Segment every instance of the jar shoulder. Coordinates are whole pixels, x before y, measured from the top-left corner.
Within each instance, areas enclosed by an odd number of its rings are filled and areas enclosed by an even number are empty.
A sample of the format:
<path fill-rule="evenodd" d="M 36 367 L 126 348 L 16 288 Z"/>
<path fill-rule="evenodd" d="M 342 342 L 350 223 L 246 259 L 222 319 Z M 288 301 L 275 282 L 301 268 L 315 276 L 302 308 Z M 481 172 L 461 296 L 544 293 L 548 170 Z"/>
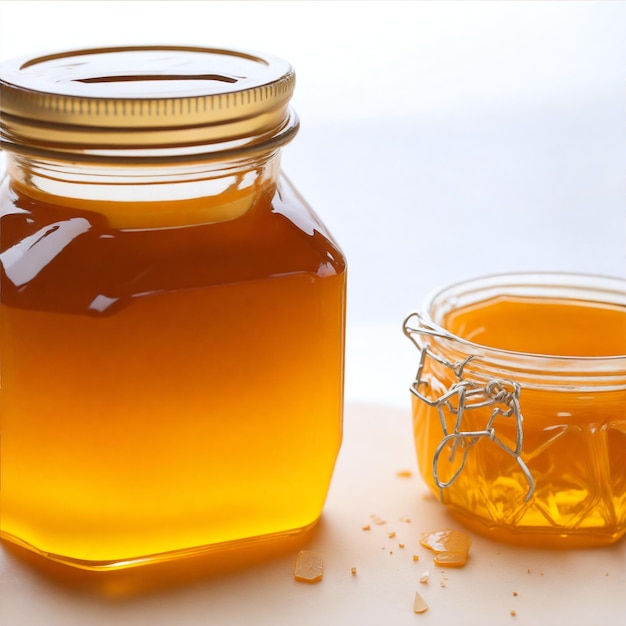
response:
<path fill-rule="evenodd" d="M 1 204 L 0 252 L 3 300 L 5 304 L 47 310 L 63 307 L 78 312 L 100 295 L 120 303 L 142 294 L 171 292 L 191 288 L 202 288 L 253 280 L 265 280 L 306 273 L 320 278 L 344 273 L 346 259 L 320 220 L 288 181 L 283 180 L 267 189 L 248 212 L 235 220 L 173 228 L 137 229 L 112 229 L 104 216 L 96 212 L 54 204 L 46 204 L 18 194 L 8 185 L 3 185 Z"/>

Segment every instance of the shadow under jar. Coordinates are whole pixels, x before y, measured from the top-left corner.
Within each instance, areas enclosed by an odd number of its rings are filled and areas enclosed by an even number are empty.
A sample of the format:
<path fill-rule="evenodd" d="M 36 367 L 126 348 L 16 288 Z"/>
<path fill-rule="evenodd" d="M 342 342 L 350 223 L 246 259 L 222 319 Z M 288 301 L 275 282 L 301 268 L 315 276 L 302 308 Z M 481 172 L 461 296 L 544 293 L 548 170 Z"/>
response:
<path fill-rule="evenodd" d="M 495 538 L 522 544 L 572 547 L 610 544 L 626 533 L 626 293 L 624 280 L 598 276 L 551 273 L 490 276 L 452 285 L 428 297 L 421 311 L 406 318 L 403 330 L 421 352 L 416 378 L 412 385 L 414 437 L 420 472 L 434 493 L 466 526 Z"/>
<path fill-rule="evenodd" d="M 267 55 L 201 48 L 145 46 L 75 51 L 5 62 L 1 68 L 2 145 L 8 161 L 1 194 L 1 263 L 2 293 L 0 315 L 2 452 L 1 536 L 63 563 L 85 568 L 122 567 L 265 538 L 283 536 L 312 526 L 321 514 L 342 437 L 346 259 L 324 225 L 281 173 L 279 152 L 297 131 L 298 121 L 289 106 L 295 76 L 290 64 Z"/>

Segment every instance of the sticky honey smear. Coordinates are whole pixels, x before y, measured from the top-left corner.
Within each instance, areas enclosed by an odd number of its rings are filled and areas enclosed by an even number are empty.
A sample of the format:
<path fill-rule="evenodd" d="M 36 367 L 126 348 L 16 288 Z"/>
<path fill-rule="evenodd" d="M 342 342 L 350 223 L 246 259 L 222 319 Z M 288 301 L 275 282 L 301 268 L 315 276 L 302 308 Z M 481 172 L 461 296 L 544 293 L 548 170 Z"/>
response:
<path fill-rule="evenodd" d="M 433 561 L 435 565 L 445 567 L 463 567 L 467 561 L 471 544 L 471 540 L 470 536 L 463 532 L 454 530 L 442 530 L 423 533 L 420 538 L 420 544 L 425 547 L 433 551 L 435 554 Z"/>
<path fill-rule="evenodd" d="M 429 607 L 423 597 L 416 591 L 415 595 L 413 607 L 414 612 L 419 614 L 427 611 Z"/>
<path fill-rule="evenodd" d="M 319 553 L 307 550 L 303 550 L 298 553 L 295 561 L 294 570 L 294 577 L 297 582 L 316 583 L 322 580 L 323 574 L 323 560 Z"/>

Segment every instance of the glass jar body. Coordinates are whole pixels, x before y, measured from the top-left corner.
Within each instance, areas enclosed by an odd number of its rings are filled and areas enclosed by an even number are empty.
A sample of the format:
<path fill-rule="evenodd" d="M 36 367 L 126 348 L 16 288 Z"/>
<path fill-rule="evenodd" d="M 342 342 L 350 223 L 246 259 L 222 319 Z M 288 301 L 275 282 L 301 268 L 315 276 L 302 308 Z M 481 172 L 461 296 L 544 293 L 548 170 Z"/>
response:
<path fill-rule="evenodd" d="M 120 566 L 309 528 L 320 516 L 341 441 L 345 307 L 345 259 L 325 227 L 280 172 L 277 152 L 261 160 L 188 166 L 133 171 L 128 165 L 93 176 L 97 168 L 12 158 L 2 189 L 2 291 L 0 333 L 2 361 L 2 536 L 65 563 L 87 568 Z"/>
<path fill-rule="evenodd" d="M 546 274 L 496 277 L 449 288 L 428 300 L 416 325 L 410 317 L 404 330 L 414 339 L 422 354 L 418 376 L 413 385 L 413 425 L 419 469 L 427 484 L 465 525 L 493 537 L 522 544 L 554 546 L 582 546 L 610 544 L 626 533 L 626 357 L 551 357 L 487 348 L 451 335 L 444 323 L 447 314 L 462 306 L 511 294 L 536 299 L 549 298 L 575 301 L 580 307 L 601 305 L 615 308 L 626 321 L 626 297 L 621 280 Z"/>

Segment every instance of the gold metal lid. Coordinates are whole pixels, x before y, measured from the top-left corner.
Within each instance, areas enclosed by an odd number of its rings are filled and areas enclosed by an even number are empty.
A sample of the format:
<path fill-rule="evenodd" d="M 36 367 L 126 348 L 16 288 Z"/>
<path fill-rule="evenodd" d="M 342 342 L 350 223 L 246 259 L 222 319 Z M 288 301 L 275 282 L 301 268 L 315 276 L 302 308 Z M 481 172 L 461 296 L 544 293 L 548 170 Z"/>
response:
<path fill-rule="evenodd" d="M 219 154 L 270 148 L 288 141 L 297 130 L 298 120 L 288 106 L 295 84 L 295 73 L 287 62 L 271 56 L 239 51 L 179 46 L 138 46 L 134 47 L 87 49 L 14 59 L 0 64 L 0 141 L 6 150 L 58 158 L 95 159 L 186 160 Z"/>

